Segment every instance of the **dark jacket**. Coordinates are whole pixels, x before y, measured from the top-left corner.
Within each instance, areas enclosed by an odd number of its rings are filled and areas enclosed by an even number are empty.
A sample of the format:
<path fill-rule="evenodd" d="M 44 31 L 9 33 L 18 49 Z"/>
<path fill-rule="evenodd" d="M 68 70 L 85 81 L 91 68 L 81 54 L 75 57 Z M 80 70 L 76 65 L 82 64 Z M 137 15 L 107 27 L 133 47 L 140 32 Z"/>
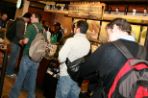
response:
<path fill-rule="evenodd" d="M 22 39 L 25 31 L 25 22 L 23 18 L 18 18 L 13 22 L 15 23 L 11 23 L 13 24 L 8 28 L 6 35 L 6 36 L 8 39 L 9 40 L 12 42 L 17 43 Z"/>
<path fill-rule="evenodd" d="M 119 71 L 126 61 L 127 60 L 115 46 L 111 43 L 107 43 L 105 44 L 100 47 L 86 59 L 86 62 L 81 64 L 80 71 L 80 78 L 83 79 L 88 76 L 88 74 L 94 73 L 96 71 L 98 72 L 99 76 L 101 79 L 103 83 L 103 87 L 105 87 L 105 90 L 108 94 L 109 89 L 111 86 L 115 77 L 116 76 L 118 71 Z M 140 46 L 136 43 L 131 41 L 123 40 L 120 39 L 133 55 L 134 56 L 136 56 L 138 52 L 138 48 Z"/>

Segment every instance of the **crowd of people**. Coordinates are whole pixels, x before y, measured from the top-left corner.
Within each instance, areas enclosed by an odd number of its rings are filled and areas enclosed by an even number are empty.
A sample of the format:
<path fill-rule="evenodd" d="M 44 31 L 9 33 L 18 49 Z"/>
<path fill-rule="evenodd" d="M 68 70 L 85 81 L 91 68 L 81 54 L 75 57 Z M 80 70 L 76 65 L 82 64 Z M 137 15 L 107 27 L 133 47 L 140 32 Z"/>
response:
<path fill-rule="evenodd" d="M 38 32 L 33 25 L 36 25 L 39 30 L 39 32 L 41 32 L 45 33 L 47 39 L 49 44 L 50 43 L 55 44 L 60 42 L 63 36 L 63 31 L 59 22 L 57 22 L 54 24 L 53 25 L 53 30 L 46 26 L 43 26 L 41 22 L 41 15 L 37 13 L 31 13 L 27 12 L 21 17 L 19 17 L 14 20 L 10 19 L 9 21 L 7 13 L 3 13 L 0 20 L 0 24 L 1 28 L 6 28 L 6 38 L 9 40 L 10 44 L 10 51 L 8 61 L 7 60 L 6 76 L 12 78 L 16 78 L 16 81 L 10 92 L 9 97 L 10 98 L 18 98 L 18 97 L 22 88 L 28 91 L 28 98 L 35 98 L 35 94 L 36 82 L 37 72 L 39 65 L 39 63 L 37 63 L 31 60 L 29 56 L 29 50 L 31 43 L 35 37 Z M 20 54 L 22 54 L 20 61 L 18 73 L 16 70 L 16 69 L 18 66 L 18 61 L 20 57 Z"/>
<path fill-rule="evenodd" d="M 80 92 L 80 86 L 78 81 L 74 81 L 69 74 L 67 70 L 68 69 L 66 61 L 68 58 L 72 62 L 87 55 L 88 55 L 84 62 L 79 64 L 80 68 L 79 69 L 79 75 L 78 79 L 82 79 L 82 80 L 86 79 L 89 74 L 96 72 L 98 73 L 95 79 L 101 80 L 103 83 L 103 87 L 106 94 L 108 93 L 110 88 L 117 73 L 122 67 L 127 60 L 124 56 L 112 43 L 115 42 L 121 41 L 128 49 L 132 54 L 132 55 L 136 57 L 139 47 L 143 47 L 136 43 L 135 38 L 131 34 L 131 26 L 129 22 L 125 19 L 121 18 L 117 18 L 113 20 L 108 24 L 107 23 L 106 29 L 108 36 L 108 43 L 106 43 L 97 48 L 97 50 L 89 55 L 91 48 L 91 44 L 86 35 L 88 28 L 88 24 L 85 20 L 81 20 L 77 21 L 73 31 L 74 35 L 71 37 L 67 38 L 63 45 L 58 52 L 58 56 L 57 59 L 59 63 L 59 75 L 57 83 L 56 90 L 55 98 L 79 98 Z M 11 44 L 11 51 L 10 56 L 7 63 L 7 67 L 6 74 L 12 77 L 17 77 L 15 82 L 9 94 L 9 98 L 18 98 L 19 94 L 24 87 L 28 92 L 27 98 L 36 98 L 35 91 L 36 87 L 36 83 L 37 71 L 39 67 L 39 63 L 32 60 L 29 56 L 29 49 L 32 42 L 38 32 L 34 27 L 35 24 L 41 32 L 46 32 L 46 38 L 48 42 L 53 44 L 58 43 L 63 39 L 64 33 L 63 29 L 61 28 L 61 24 L 57 21 L 53 26 L 55 27 L 52 29 L 41 24 L 41 15 L 37 13 L 25 13 L 21 18 L 17 18 L 7 31 L 6 37 L 10 40 Z M 20 49 L 23 49 L 23 52 L 19 66 L 19 70 L 17 75 L 15 75 L 15 66 L 16 66 L 20 51 Z M 2 14 L 0 22 L 0 27 L 5 27 L 6 24 L 7 14 Z M 97 82 L 99 81 L 91 79 L 90 77 L 89 81 Z M 102 98 L 100 95 L 96 98 Z"/>

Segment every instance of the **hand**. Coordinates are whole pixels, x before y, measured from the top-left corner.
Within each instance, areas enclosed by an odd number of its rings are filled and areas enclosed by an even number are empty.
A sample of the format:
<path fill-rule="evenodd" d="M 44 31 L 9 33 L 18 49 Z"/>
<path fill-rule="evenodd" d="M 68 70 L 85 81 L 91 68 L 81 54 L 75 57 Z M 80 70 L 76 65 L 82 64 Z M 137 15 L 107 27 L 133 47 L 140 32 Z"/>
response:
<path fill-rule="evenodd" d="M 24 44 L 23 45 L 23 40 L 21 40 L 20 39 L 19 44 L 23 46 Z"/>
<path fill-rule="evenodd" d="M 27 38 L 20 40 L 19 43 L 20 45 L 24 45 L 28 43 L 29 39 Z"/>

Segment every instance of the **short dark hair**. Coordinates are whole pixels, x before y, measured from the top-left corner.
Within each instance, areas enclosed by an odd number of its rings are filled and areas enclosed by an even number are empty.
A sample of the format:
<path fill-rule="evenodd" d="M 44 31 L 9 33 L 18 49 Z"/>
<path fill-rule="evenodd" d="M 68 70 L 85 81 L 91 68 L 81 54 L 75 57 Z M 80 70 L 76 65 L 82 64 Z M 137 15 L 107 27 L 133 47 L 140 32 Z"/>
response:
<path fill-rule="evenodd" d="M 29 18 L 30 19 L 32 14 L 28 12 L 23 15 L 24 18 Z"/>
<path fill-rule="evenodd" d="M 34 14 L 37 19 L 38 17 L 39 22 L 40 22 L 42 18 L 41 14 L 37 13 L 32 13 Z"/>
<path fill-rule="evenodd" d="M 48 26 L 43 26 L 46 31 L 48 31 Z"/>
<path fill-rule="evenodd" d="M 57 22 L 53 25 L 55 26 L 59 26 L 60 28 L 61 24 L 58 22 Z"/>
<path fill-rule="evenodd" d="M 6 15 L 8 16 L 9 15 L 5 12 L 3 12 L 2 11 L 1 16 Z"/>
<path fill-rule="evenodd" d="M 57 21 L 54 25 L 56 30 L 60 30 L 61 28 L 61 24 L 58 22 Z"/>
<path fill-rule="evenodd" d="M 126 19 L 120 18 L 116 18 L 114 19 L 108 24 L 107 24 L 106 28 L 109 29 L 107 28 L 113 29 L 113 26 L 116 25 L 120 28 L 118 29 L 121 29 L 123 31 L 128 32 L 126 33 L 131 34 L 131 24 L 129 22 L 128 23 Z"/>
<path fill-rule="evenodd" d="M 88 23 L 84 20 L 79 20 L 76 24 L 77 28 L 80 28 L 80 32 L 84 34 L 86 34 L 86 33 L 88 29 Z"/>

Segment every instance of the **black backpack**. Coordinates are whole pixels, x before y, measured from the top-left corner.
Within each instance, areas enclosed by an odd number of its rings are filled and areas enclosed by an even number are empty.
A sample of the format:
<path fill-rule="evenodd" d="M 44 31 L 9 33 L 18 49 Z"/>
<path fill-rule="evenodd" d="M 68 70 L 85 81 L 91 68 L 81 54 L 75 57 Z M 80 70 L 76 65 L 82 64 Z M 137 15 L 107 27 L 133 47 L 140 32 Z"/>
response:
<path fill-rule="evenodd" d="M 6 36 L 9 41 L 12 41 L 14 37 L 15 35 L 16 37 L 16 23 L 17 23 L 15 19 L 15 21 L 13 20 L 9 20 L 7 24 L 7 29 Z"/>
<path fill-rule="evenodd" d="M 23 18 L 18 18 L 14 21 L 9 20 L 7 24 L 9 24 L 7 26 L 7 30 L 6 35 L 7 39 L 12 42 L 18 43 L 21 38 L 23 38 L 23 37 L 25 30 L 25 20 L 24 22 Z"/>
<path fill-rule="evenodd" d="M 117 42 L 113 42 L 114 46 L 127 58 L 127 60 L 123 66 L 119 71 L 116 76 L 110 89 L 108 94 L 108 98 L 148 98 L 148 61 L 145 60 L 146 55 L 146 51 L 143 47 L 139 47 L 139 51 L 137 57 L 134 57 L 126 47 L 121 41 L 115 41 Z"/>

